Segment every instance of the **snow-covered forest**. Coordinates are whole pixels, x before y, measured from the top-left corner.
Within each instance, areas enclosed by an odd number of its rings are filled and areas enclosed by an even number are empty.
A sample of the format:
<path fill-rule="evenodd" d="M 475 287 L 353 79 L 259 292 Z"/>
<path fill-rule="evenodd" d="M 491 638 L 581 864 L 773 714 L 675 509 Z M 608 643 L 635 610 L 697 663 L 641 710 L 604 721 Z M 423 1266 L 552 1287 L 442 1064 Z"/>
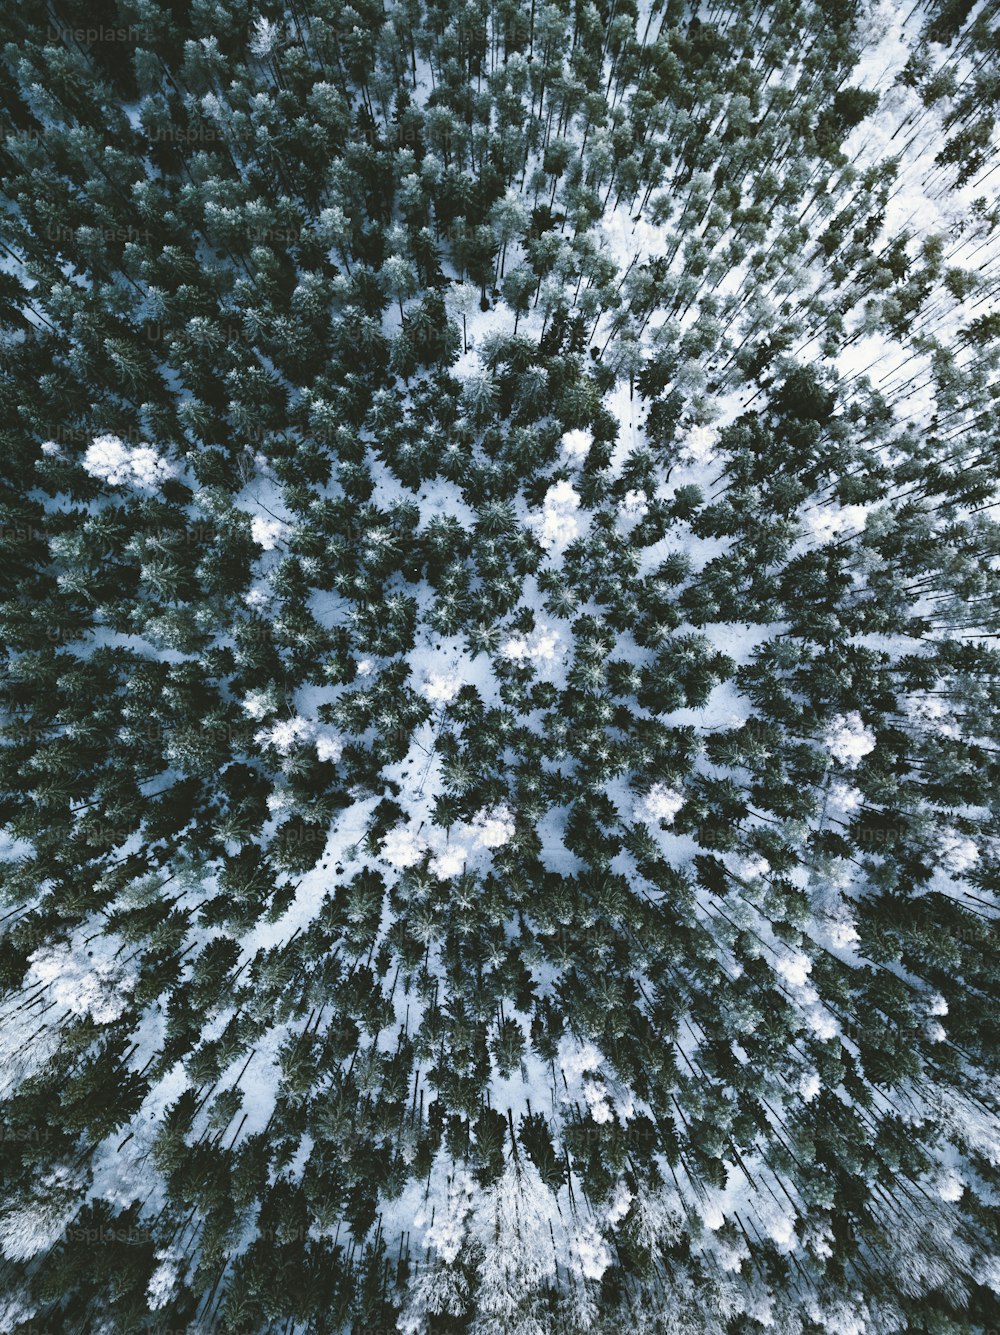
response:
<path fill-rule="evenodd" d="M 0 1335 L 986 1335 L 1000 1327 L 997 891 L 1000 869 L 1000 9 L 984 0 L 7 0 L 0 84 Z"/>

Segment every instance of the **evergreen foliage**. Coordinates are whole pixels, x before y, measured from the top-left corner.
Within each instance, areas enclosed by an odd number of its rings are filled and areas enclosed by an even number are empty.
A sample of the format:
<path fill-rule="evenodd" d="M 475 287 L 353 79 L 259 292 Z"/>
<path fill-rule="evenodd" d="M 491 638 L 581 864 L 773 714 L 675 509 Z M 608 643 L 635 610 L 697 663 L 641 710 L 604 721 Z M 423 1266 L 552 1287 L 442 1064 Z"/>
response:
<path fill-rule="evenodd" d="M 597 1331 L 984 1334 L 1000 1312 L 996 1094 L 1000 536 L 996 456 L 998 208 L 993 199 L 1000 28 L 989 4 L 651 0 L 263 2 L 236 0 L 22 0 L 7 13 L 0 119 L 0 643 L 0 1332 L 5 1334 L 568 1335 Z"/>

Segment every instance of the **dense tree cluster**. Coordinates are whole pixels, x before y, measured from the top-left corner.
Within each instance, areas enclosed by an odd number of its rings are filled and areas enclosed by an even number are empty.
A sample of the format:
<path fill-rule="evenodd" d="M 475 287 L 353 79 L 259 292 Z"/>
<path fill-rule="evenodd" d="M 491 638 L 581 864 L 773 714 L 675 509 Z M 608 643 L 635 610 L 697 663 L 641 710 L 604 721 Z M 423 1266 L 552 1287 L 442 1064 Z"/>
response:
<path fill-rule="evenodd" d="M 1000 630 L 998 210 L 990 194 L 1000 93 L 1000 26 L 989 4 L 723 0 L 464 0 L 254 0 L 20 0 L 0 60 L 0 403 L 0 924 L 0 1332 L 486 1335 L 604 1331 L 978 1334 L 998 1312 L 996 1043 Z"/>

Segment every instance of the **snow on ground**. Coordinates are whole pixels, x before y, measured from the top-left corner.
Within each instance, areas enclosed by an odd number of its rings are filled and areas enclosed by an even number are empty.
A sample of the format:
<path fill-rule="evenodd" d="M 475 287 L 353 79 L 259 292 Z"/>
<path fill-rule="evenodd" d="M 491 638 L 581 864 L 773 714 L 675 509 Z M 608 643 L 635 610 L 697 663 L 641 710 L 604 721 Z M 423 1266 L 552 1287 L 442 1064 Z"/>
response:
<path fill-rule="evenodd" d="M 436 636 L 426 630 L 407 657 L 412 683 L 434 709 L 433 719 L 415 733 L 406 756 L 384 774 L 401 785 L 406 825 L 391 833 L 381 851 L 390 878 L 432 850 L 435 875 L 452 876 L 470 859 L 484 865 L 513 833 L 510 813 L 501 807 L 485 810 L 438 847 L 432 846 L 430 811 L 441 784 L 433 747 L 441 712 L 462 685 L 473 685 L 488 705 L 498 701 L 497 682 L 487 655 L 471 656 L 460 637 Z M 860 126 L 845 148 L 860 166 L 898 151 L 908 117 L 918 117 L 922 129 L 901 160 L 904 185 L 887 208 L 883 236 L 914 227 L 921 237 L 966 223 L 974 184 L 936 198 L 924 185 L 940 143 L 946 103 L 926 113 L 915 95 L 890 84 L 909 55 L 919 15 L 912 11 L 905 27 L 900 9 L 884 0 L 872 9 L 869 44 L 851 78 L 855 85 L 884 91 L 879 115 Z M 340 868 L 355 864 L 377 797 L 356 803 L 333 823 L 317 866 L 300 878 L 292 905 L 275 922 L 260 922 L 242 940 L 243 961 L 286 942 L 314 918 Z M 93 1193 L 124 1202 L 147 1188 L 151 1130 L 185 1082 L 179 1066 L 157 1083 L 132 1123 L 133 1142 L 123 1155 L 109 1140 L 98 1155 Z M 73 1012 L 106 1019 L 121 1002 L 114 989 L 127 983 L 104 958 L 88 964 L 58 947 L 47 947 L 32 959 L 33 979 Z M 755 1201 L 760 1223 L 782 1252 L 798 1249 L 797 1214 L 756 1161 L 751 1168 L 775 1198 L 773 1210 L 739 1173 L 702 1203 L 707 1248 L 725 1221 Z M 654 495 L 664 500 L 692 481 L 710 494 L 720 471 L 712 446 L 718 430 L 744 411 L 746 393 L 716 401 L 712 428 L 690 425 L 677 465 Z M 478 373 L 483 344 L 491 333 L 514 331 L 514 315 L 502 302 L 483 313 L 475 288 L 453 284 L 448 304 L 469 345 L 451 371 L 464 381 Z M 101 437 L 89 450 L 83 466 L 111 485 L 152 489 L 171 467 L 147 448 Z M 258 476 L 237 499 L 262 550 L 260 596 L 267 597 L 266 574 L 292 523 L 276 482 Z M 920 374 L 928 360 L 910 361 L 907 347 L 874 333 L 855 340 L 836 360 L 843 377 L 868 375 L 884 387 Z M 601 242 L 622 270 L 667 252 L 667 229 L 633 219 L 621 208 L 607 211 L 598 226 Z M 262 1130 L 273 1107 L 278 1074 L 277 1049 L 289 1031 L 277 1027 L 261 1042 L 241 1079 L 248 1119 L 240 1135 Z M 601 1054 L 585 1051 L 562 1061 L 575 1101 L 597 1125 L 627 1114 L 600 1072 Z M 803 1010 L 804 1022 L 822 1037 L 835 1022 L 818 1008 L 808 954 L 790 953 L 768 934 L 773 973 Z M 284 756 L 299 742 L 324 747 L 331 758 L 338 743 L 314 723 L 319 704 L 336 698 L 337 690 L 315 688 L 297 699 L 301 715 L 269 724 L 264 741 Z M 492 1080 L 491 1097 L 497 1109 L 556 1108 L 551 1070 L 529 1056 L 521 1072 Z M 530 662 L 562 681 L 560 658 L 534 581 L 525 582 L 525 604 L 537 617 L 532 635 L 511 635 L 500 652 L 509 660 Z M 534 520 L 552 560 L 587 519 L 572 482 L 552 486 Z M 654 826 L 654 836 L 675 866 L 689 861 L 697 845 L 667 829 L 684 805 L 684 794 L 660 783 L 639 801 L 636 816 Z M 705 708 L 673 710 L 666 721 L 706 728 L 731 726 L 746 717 L 745 703 L 731 682 L 717 687 Z M 611 475 L 645 442 L 636 399 L 623 379 L 604 398 L 620 425 Z M 836 717 L 825 740 L 833 759 L 852 771 L 877 742 L 857 713 Z M 731 547 L 731 541 L 686 537 L 682 545 L 672 536 L 641 550 L 640 577 L 654 573 L 667 555 L 682 549 L 696 571 Z M 782 631 L 780 626 L 708 625 L 698 630 L 737 663 L 747 662 L 755 648 Z M 422 528 L 436 515 L 452 515 L 468 529 L 475 518 L 456 485 L 440 480 L 417 496 Z M 566 811 L 555 806 L 538 824 L 543 865 L 570 875 L 581 866 L 561 841 Z M 938 877 L 954 895 L 956 881 L 980 856 L 976 845 L 956 831 L 943 842 Z M 603 1241 L 584 1226 L 567 1245 L 583 1277 L 597 1281 L 611 1258 Z M 431 1244 L 446 1258 L 453 1239 L 439 1217 L 449 1209 L 441 1164 L 430 1189 Z M 426 1189 L 415 1182 L 384 1213 L 389 1235 L 410 1231 Z M 382 464 L 370 461 L 380 507 L 415 499 Z M 826 923 L 816 943 L 853 962 L 851 922 Z M 860 515 L 822 511 L 812 522 L 816 539 L 838 535 Z M 927 421 L 934 399 L 920 384 L 902 403 L 914 422 Z M 586 457 L 585 433 L 571 432 L 562 440 L 564 462 L 576 470 Z M 954 1172 L 942 1174 L 935 1191 L 944 1203 L 959 1200 L 964 1185 Z M 163 1018 L 150 1011 L 142 1021 L 140 1049 L 158 1042 Z M 803 1070 L 795 1089 L 808 1102 L 821 1087 L 815 1071 Z M 518 332 L 537 339 L 544 318 L 540 309 L 520 318 Z M 940 329 L 952 334 L 969 315 L 959 304 Z M 725 1270 L 738 1266 L 740 1253 L 721 1245 L 715 1248 Z M 843 782 L 830 795 L 846 814 L 851 805 L 850 790 Z M 620 1191 L 606 1216 L 613 1226 L 624 1216 Z M 977 236 L 971 229 L 955 254 L 972 251 Z M 132 642 L 109 632 L 93 643 Z M 398 327 L 398 312 L 389 308 L 385 329 Z M 9 840 L 0 857 L 18 856 L 18 847 Z M 430 87 L 429 70 L 421 63 L 419 85 Z M 160 1286 L 168 1286 L 170 1262 L 165 1256 Z M 465 1226 L 462 1209 L 454 1206 L 455 1230 Z M 697 1045 L 684 1038 L 684 1051 L 694 1057 Z M 558 1210 L 546 1209 L 546 1222 L 558 1221 Z M 506 1208 L 499 1189 L 491 1205 Z M 224 1087 L 242 1061 L 222 1078 Z"/>
<path fill-rule="evenodd" d="M 962 254 L 982 245 L 978 227 L 973 224 L 973 202 L 983 194 L 978 176 L 961 186 L 945 180 L 934 162 L 949 134 L 944 122 L 952 101 L 945 96 L 926 108 L 916 91 L 894 82 L 915 48 L 924 16 L 917 8 L 902 11 L 888 0 L 881 0 L 872 7 L 869 32 L 874 41 L 865 47 L 852 75 L 852 84 L 880 93 L 878 112 L 856 127 L 844 144 L 844 151 L 859 169 L 899 155 L 899 174 L 885 210 L 882 232 L 875 246 L 880 249 L 888 239 L 907 231 L 914 239 L 907 252 L 915 256 L 921 241 L 935 235 L 963 238 L 956 249 L 949 247 L 951 264 L 962 264 Z M 913 359 L 905 344 L 874 333 L 848 346 L 837 358 L 837 368 L 845 378 L 866 372 L 877 387 L 888 388 L 905 363 L 906 378 L 925 379 L 931 364 L 926 355 Z M 948 342 L 973 315 L 977 292 L 964 302 L 955 302 L 947 318 L 933 322 L 935 336 Z M 920 389 L 914 399 L 893 395 L 894 406 L 915 423 L 928 420 L 934 397 Z M 930 53 L 937 69 L 948 64 L 961 82 L 973 74 L 967 58 L 931 44 Z M 981 271 L 1000 250 L 1000 236 L 994 233 L 986 255 L 978 254 L 974 267 Z M 974 6 L 967 23 L 985 8 L 982 0 Z M 917 326 L 918 333 L 927 325 L 922 319 Z M 1000 142 L 1000 133 L 994 129 L 995 142 Z"/>

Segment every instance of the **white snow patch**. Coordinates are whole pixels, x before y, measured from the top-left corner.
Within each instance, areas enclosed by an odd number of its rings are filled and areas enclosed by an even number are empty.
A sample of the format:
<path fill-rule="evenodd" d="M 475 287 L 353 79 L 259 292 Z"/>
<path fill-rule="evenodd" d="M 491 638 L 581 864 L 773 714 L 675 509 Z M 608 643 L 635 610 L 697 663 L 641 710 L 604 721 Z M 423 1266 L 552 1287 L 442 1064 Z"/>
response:
<path fill-rule="evenodd" d="M 107 434 L 95 438 L 84 454 L 83 467 L 87 473 L 113 486 L 131 486 L 150 490 L 174 475 L 174 467 L 161 457 L 154 448 L 144 443 L 134 447 L 126 445 L 119 437 Z"/>
<path fill-rule="evenodd" d="M 276 711 L 277 703 L 273 688 L 269 687 L 265 689 L 249 691 L 244 698 L 242 704 L 244 710 L 249 717 L 255 721 L 262 721 L 268 714 Z"/>
<path fill-rule="evenodd" d="M 516 634 L 508 638 L 500 650 L 501 656 L 513 662 L 521 664 L 550 665 L 559 660 L 559 646 L 562 638 L 558 629 L 546 627 L 537 627 L 528 635 Z"/>
<path fill-rule="evenodd" d="M 672 824 L 676 816 L 684 805 L 686 799 L 681 791 L 662 782 L 653 785 L 648 792 L 636 806 L 636 816 L 647 824 L 656 825 L 661 822 Z"/>
<path fill-rule="evenodd" d="M 81 938 L 42 946 L 29 956 L 29 971 L 25 986 L 46 985 L 51 998 L 73 1014 L 88 1015 L 98 1024 L 110 1023 L 121 1016 L 127 1005 L 127 994 L 135 988 L 138 977 L 133 970 L 119 962 L 115 956 L 124 943 L 113 935 L 96 936 L 88 946 Z"/>
<path fill-rule="evenodd" d="M 580 507 L 580 498 L 570 482 L 564 478 L 548 488 L 541 513 L 530 518 L 529 523 L 534 530 L 542 547 L 548 550 L 564 546 L 582 533 L 582 524 L 576 512 Z"/>
<path fill-rule="evenodd" d="M 586 1072 L 598 1070 L 604 1058 L 593 1044 L 587 1043 L 575 1052 L 561 1056 L 560 1063 L 561 1068 L 568 1079 L 572 1079 Z"/>
<path fill-rule="evenodd" d="M 812 966 L 812 961 L 805 953 L 797 952 L 788 957 L 777 961 L 774 966 L 775 971 L 792 987 L 804 987 L 807 983 Z"/>
<path fill-rule="evenodd" d="M 470 852 L 467 846 L 459 842 L 448 844 L 434 855 L 429 864 L 429 868 L 434 875 L 441 879 L 448 879 L 458 875 L 463 871 Z"/>
<path fill-rule="evenodd" d="M 419 688 L 420 692 L 430 704 L 444 706 L 452 703 L 457 696 L 462 686 L 461 680 L 454 676 L 449 676 L 442 674 L 432 673 L 427 675 Z"/>
<path fill-rule="evenodd" d="M 626 1217 L 634 1199 L 634 1195 L 624 1182 L 619 1182 L 616 1186 L 606 1211 L 605 1218 L 610 1226 L 615 1227 Z"/>
<path fill-rule="evenodd" d="M 147 1288 L 147 1302 L 150 1310 L 158 1310 L 168 1305 L 175 1293 L 177 1286 L 178 1272 L 176 1255 L 171 1249 L 156 1252 L 156 1258 L 160 1263 L 150 1278 Z"/>
<path fill-rule="evenodd" d="M 612 1260 L 610 1249 L 593 1222 L 588 1222 L 575 1232 L 570 1242 L 570 1264 L 572 1269 L 583 1278 L 599 1282 Z"/>
<path fill-rule="evenodd" d="M 592 1080 L 584 1080 L 582 1086 L 584 1096 L 586 1100 L 591 1118 L 598 1124 L 609 1124 L 613 1119 L 613 1110 L 608 1100 L 607 1091 L 604 1085 Z"/>
<path fill-rule="evenodd" d="M 339 734 L 328 731 L 321 732 L 316 736 L 315 743 L 317 755 L 320 761 L 335 763 L 340 759 L 343 751 L 343 742 Z"/>
<path fill-rule="evenodd" d="M 416 865 L 422 858 L 427 846 L 409 826 L 399 825 L 387 833 L 383 841 L 381 856 L 397 869 L 404 869 Z"/>
<path fill-rule="evenodd" d="M 861 530 L 865 527 L 869 506 L 853 504 L 844 506 L 819 506 L 805 514 L 802 521 L 807 533 L 818 543 L 829 542 L 841 536 L 847 531 Z"/>
<path fill-rule="evenodd" d="M 809 1072 L 800 1079 L 798 1090 L 800 1095 L 805 1102 L 811 1102 L 818 1094 L 821 1087 L 821 1083 L 818 1075 L 814 1072 Z"/>
<path fill-rule="evenodd" d="M 625 494 L 619 508 L 620 513 L 624 518 L 639 520 L 647 516 L 649 512 L 648 495 L 643 489 L 628 489 Z"/>
<path fill-rule="evenodd" d="M 313 738 L 315 726 L 310 720 L 298 715 L 290 719 L 280 720 L 268 729 L 259 730 L 255 735 L 255 740 L 259 745 L 274 748 L 281 756 L 288 756 L 296 748 L 310 742 Z"/>
<path fill-rule="evenodd" d="M 277 546 L 288 534 L 288 526 L 279 520 L 259 515 L 254 515 L 251 522 L 251 535 L 254 541 L 266 551 L 274 550 Z"/>
<path fill-rule="evenodd" d="M 876 743 L 874 735 L 864 724 L 857 711 L 851 711 L 845 715 L 839 714 L 834 717 L 824 737 L 824 741 L 833 758 L 850 768 L 856 768 L 863 758 L 875 748 Z"/>
<path fill-rule="evenodd" d="M 845 814 L 856 810 L 861 806 L 864 800 L 863 794 L 857 789 L 839 780 L 835 780 L 830 785 L 828 792 L 828 802 Z"/>
<path fill-rule="evenodd" d="M 561 447 L 564 454 L 574 463 L 580 463 L 585 459 L 593 443 L 593 436 L 588 430 L 574 429 L 565 432 L 561 439 Z"/>
<path fill-rule="evenodd" d="M 715 462 L 716 456 L 717 432 L 711 428 L 703 425 L 693 427 L 688 433 L 680 452 L 680 458 L 682 462 L 688 464 L 705 465 Z"/>
<path fill-rule="evenodd" d="M 481 847 L 488 849 L 499 847 L 507 843 L 514 835 L 515 825 L 512 813 L 504 802 L 492 808 L 483 808 L 474 816 L 470 826 L 473 836 Z"/>
<path fill-rule="evenodd" d="M 953 1172 L 943 1173 L 935 1185 L 938 1196 L 945 1202 L 954 1203 L 961 1199 L 964 1192 L 964 1185 L 959 1177 Z"/>
<path fill-rule="evenodd" d="M 948 832 L 942 840 L 940 847 L 941 864 L 946 870 L 955 875 L 960 875 L 972 868 L 979 859 L 979 850 L 973 840 L 953 830 Z"/>

